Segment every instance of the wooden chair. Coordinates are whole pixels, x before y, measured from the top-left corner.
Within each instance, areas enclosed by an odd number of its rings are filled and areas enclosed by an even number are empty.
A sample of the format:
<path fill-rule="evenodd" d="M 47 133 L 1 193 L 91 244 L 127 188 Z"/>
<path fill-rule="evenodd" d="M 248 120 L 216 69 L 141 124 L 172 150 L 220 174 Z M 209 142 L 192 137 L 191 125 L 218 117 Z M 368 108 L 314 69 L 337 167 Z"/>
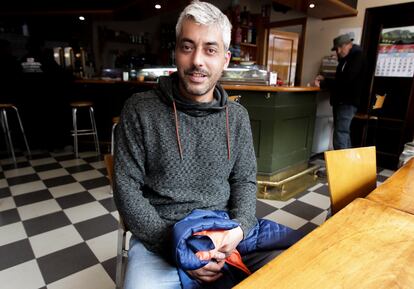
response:
<path fill-rule="evenodd" d="M 231 95 L 233 96 L 228 96 L 228 98 L 230 101 L 234 101 L 240 103 L 241 95 Z"/>
<path fill-rule="evenodd" d="M 375 135 L 378 124 L 378 118 L 379 117 L 374 114 L 379 111 L 383 106 L 385 100 L 386 94 L 383 95 L 376 95 L 376 100 L 374 104 L 368 109 L 367 113 L 357 113 L 353 118 L 358 119 L 364 121 L 362 134 L 361 141 L 361 146 L 365 146 L 368 133 L 368 129 L 370 121 L 375 121 Z M 375 142 L 375 137 L 374 139 L 374 144 Z"/>
<path fill-rule="evenodd" d="M 364 147 L 347 149 L 330 151 L 325 151 L 325 158 L 331 202 L 331 209 L 332 215 L 339 211 L 356 198 L 366 196 L 376 188 L 376 151 L 374 146 L 369 147 Z"/>
<path fill-rule="evenodd" d="M 104 161 L 106 168 L 111 189 L 113 186 L 112 182 L 113 180 L 114 167 L 113 160 L 113 155 L 111 154 L 105 154 L 104 157 Z"/>
<path fill-rule="evenodd" d="M 128 230 L 120 215 L 119 216 L 118 230 L 117 247 L 116 270 L 116 279 L 115 281 L 116 285 L 116 289 L 119 289 L 123 288 L 123 283 L 126 266 L 127 261 L 128 251 L 126 248 L 127 234 Z M 114 169 L 113 158 L 113 154 L 104 154 L 104 160 L 106 167 L 111 188 L 112 190 L 113 180 Z"/>

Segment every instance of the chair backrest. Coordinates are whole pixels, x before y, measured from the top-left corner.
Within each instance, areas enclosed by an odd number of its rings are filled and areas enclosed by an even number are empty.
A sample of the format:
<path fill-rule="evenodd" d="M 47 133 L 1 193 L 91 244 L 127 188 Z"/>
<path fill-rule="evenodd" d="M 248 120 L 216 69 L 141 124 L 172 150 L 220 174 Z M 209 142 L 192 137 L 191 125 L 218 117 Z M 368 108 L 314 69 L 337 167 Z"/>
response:
<path fill-rule="evenodd" d="M 124 288 L 123 286 L 125 271 L 125 267 L 126 263 L 124 259 L 128 256 L 128 251 L 126 246 L 127 240 L 127 233 L 128 229 L 123 221 L 122 217 L 119 213 L 118 234 L 117 247 L 116 268 L 115 277 L 116 289 Z M 114 167 L 113 154 L 104 154 L 104 162 L 106 167 L 111 188 L 112 190 L 113 185 Z"/>
<path fill-rule="evenodd" d="M 231 95 L 233 96 L 228 96 L 228 99 L 231 101 L 240 102 L 241 96 L 242 95 Z"/>
<path fill-rule="evenodd" d="M 111 154 L 105 154 L 104 157 L 104 161 L 107 171 L 111 189 L 113 188 L 113 182 L 114 170 L 114 166 L 113 155 Z M 124 231 L 128 231 L 129 230 L 126 225 L 122 219 L 121 215 L 119 215 L 119 221 L 121 226 Z"/>
<path fill-rule="evenodd" d="M 386 94 L 382 95 L 380 95 L 376 94 L 376 100 L 373 106 L 372 107 L 373 110 L 381 109 L 383 106 L 385 100 Z"/>
<path fill-rule="evenodd" d="M 365 147 L 328 151 L 325 152 L 325 157 L 331 201 L 331 206 L 332 214 L 334 214 L 358 197 L 364 197 L 376 188 L 376 151 L 374 146 L 370 147 Z"/>
<path fill-rule="evenodd" d="M 111 154 L 105 154 L 104 157 L 104 162 L 106 167 L 111 188 L 113 187 L 113 176 L 114 172 L 113 155 Z"/>

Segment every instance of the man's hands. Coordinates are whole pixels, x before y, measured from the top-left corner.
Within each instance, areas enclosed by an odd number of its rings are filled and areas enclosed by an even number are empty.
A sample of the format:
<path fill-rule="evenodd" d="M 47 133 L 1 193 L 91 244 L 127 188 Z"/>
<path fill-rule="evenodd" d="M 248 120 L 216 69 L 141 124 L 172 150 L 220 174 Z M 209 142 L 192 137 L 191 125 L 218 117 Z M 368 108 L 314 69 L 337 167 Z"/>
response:
<path fill-rule="evenodd" d="M 324 76 L 320 75 L 317 75 L 314 81 L 314 86 L 319 87 L 320 87 L 320 82 L 324 80 Z"/>
<path fill-rule="evenodd" d="M 230 230 L 220 231 L 211 231 L 203 232 L 203 235 L 209 236 L 215 245 L 215 249 L 207 252 L 198 252 L 197 255 L 201 260 L 212 260 L 205 266 L 201 268 L 196 270 L 188 271 L 191 276 L 196 279 L 205 282 L 212 282 L 216 280 L 222 276 L 222 272 L 221 274 L 220 271 L 224 265 L 225 259 L 226 258 L 231 255 L 238 245 L 243 238 L 243 232 L 240 226 Z"/>
<path fill-rule="evenodd" d="M 221 270 L 224 265 L 225 262 L 224 259 L 218 262 L 210 261 L 208 264 L 201 268 L 196 270 L 187 271 L 189 275 L 191 275 L 193 278 L 203 282 L 213 282 L 220 278 L 222 275 Z"/>
<path fill-rule="evenodd" d="M 216 245 L 217 251 L 225 254 L 226 258 L 229 257 L 236 248 L 243 238 L 243 232 L 240 226 L 237 227 L 233 229 L 229 230 L 227 230 L 220 233 L 224 235 L 223 236 L 221 244 L 219 244 L 213 243 Z"/>

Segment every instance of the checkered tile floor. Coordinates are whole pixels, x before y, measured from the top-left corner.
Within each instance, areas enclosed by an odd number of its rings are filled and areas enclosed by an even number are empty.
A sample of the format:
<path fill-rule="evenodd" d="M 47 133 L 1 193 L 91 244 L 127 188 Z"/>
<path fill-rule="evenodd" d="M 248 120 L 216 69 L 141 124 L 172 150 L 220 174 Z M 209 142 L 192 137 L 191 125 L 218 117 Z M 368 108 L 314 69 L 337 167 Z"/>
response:
<path fill-rule="evenodd" d="M 114 288 L 116 247 L 117 213 L 112 198 L 103 161 L 93 153 L 81 153 L 81 159 L 75 159 L 72 153 L 57 154 L 46 152 L 35 152 L 30 160 L 22 155 L 18 158 L 17 168 L 7 159 L 0 159 L 0 283 L 2 289 L 64 289 L 68 288 L 99 289 Z M 292 199 L 285 202 L 268 200 L 257 200 L 257 217 L 270 219 L 293 228 L 309 232 L 325 221 L 330 205 L 327 182 L 323 180 L 318 184 Z M 378 175 L 379 182 L 384 181 L 393 171 L 383 170 Z M 322 160 L 315 158 L 314 162 L 323 164 Z"/>

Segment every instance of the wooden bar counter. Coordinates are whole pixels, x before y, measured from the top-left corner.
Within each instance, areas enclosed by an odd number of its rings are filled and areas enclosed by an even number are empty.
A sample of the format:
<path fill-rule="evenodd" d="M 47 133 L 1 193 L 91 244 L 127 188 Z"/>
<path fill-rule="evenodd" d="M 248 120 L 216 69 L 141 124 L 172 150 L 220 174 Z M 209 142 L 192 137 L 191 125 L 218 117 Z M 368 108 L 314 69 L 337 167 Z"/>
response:
<path fill-rule="evenodd" d="M 367 199 L 380 203 L 384 204 L 393 208 L 412 214 L 414 214 L 414 158 L 413 158 L 391 176 L 383 183 L 377 188 L 367 196 Z"/>
<path fill-rule="evenodd" d="M 316 92 L 320 90 L 318 87 L 308 87 L 298 86 L 292 87 L 282 86 L 278 86 L 256 85 L 244 85 L 226 84 L 222 84 L 222 86 L 225 90 L 229 90 L 234 91 L 234 90 L 247 91 L 252 91 L 273 92 L 309 92 L 311 91 Z"/>
<path fill-rule="evenodd" d="M 259 176 L 263 177 L 263 180 L 276 181 L 283 179 L 306 169 L 311 155 L 316 114 L 316 106 L 317 102 L 316 98 L 319 88 L 313 87 L 291 87 L 275 86 L 253 85 L 241 85 L 224 83 L 222 85 L 229 95 L 241 95 L 241 104 L 248 110 L 252 129 L 253 138 L 257 161 Z"/>
<path fill-rule="evenodd" d="M 366 199 L 356 199 L 346 207 L 286 251 L 246 279 L 234 288 L 241 289 L 279 289 L 337 289 L 371 289 L 414 288 L 414 215 L 409 214 Z"/>

